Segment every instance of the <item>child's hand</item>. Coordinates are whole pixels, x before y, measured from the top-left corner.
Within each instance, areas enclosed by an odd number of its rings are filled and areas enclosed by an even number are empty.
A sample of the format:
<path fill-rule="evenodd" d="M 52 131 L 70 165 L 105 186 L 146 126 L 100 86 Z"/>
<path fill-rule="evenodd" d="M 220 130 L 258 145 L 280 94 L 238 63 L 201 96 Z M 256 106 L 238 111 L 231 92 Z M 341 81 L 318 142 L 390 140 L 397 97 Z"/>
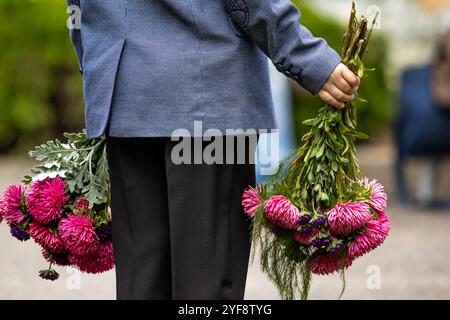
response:
<path fill-rule="evenodd" d="M 345 103 L 353 100 L 358 89 L 360 84 L 360 80 L 348 67 L 341 63 L 335 68 L 335 69 L 320 90 L 318 96 L 326 103 L 336 108 L 340 109 L 345 107 Z"/>

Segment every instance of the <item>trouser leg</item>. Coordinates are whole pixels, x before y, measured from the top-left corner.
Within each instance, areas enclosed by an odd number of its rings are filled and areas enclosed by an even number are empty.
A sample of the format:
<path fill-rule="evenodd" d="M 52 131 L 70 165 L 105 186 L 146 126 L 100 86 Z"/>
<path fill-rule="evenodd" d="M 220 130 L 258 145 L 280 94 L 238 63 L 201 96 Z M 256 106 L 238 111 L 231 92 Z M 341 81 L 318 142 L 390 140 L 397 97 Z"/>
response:
<path fill-rule="evenodd" d="M 242 210 L 241 203 L 241 198 L 244 188 L 255 183 L 254 164 L 192 164 L 175 165 L 171 160 L 171 151 L 176 143 L 171 141 L 167 144 L 166 159 L 166 172 L 167 176 L 171 239 L 172 287 L 172 298 L 177 299 L 243 299 L 250 250 L 249 231 L 249 222 Z M 254 145 L 248 153 L 254 152 Z"/>
<path fill-rule="evenodd" d="M 166 139 L 152 138 L 107 138 L 107 149 L 111 183 L 111 203 L 113 223 L 113 238 L 116 266 L 117 299 L 171 299 L 171 274 L 169 224 L 168 216 L 164 150 Z"/>

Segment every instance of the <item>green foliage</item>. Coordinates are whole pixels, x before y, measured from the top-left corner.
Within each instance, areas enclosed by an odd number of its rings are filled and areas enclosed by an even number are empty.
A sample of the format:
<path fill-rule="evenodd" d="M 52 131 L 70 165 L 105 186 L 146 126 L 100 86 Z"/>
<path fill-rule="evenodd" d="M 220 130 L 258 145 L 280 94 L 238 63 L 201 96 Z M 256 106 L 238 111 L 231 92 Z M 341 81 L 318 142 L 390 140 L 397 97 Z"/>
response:
<path fill-rule="evenodd" d="M 27 150 L 40 141 L 60 136 L 62 132 L 71 131 L 79 131 L 83 124 L 82 91 L 82 82 L 78 70 L 76 58 L 69 37 L 66 22 L 68 15 L 66 11 L 66 1 L 60 0 L 42 0 L 38 1 L 22 0 L 1 0 L 0 5 L 0 38 L 2 42 L 0 54 L 0 152 L 6 152 L 15 149 L 19 151 Z"/>
<path fill-rule="evenodd" d="M 299 250 L 299 245 L 293 235 L 293 231 L 276 227 L 268 221 L 264 213 L 264 206 L 260 206 L 257 213 L 252 221 L 252 242 L 259 246 L 260 255 L 259 258 L 261 270 L 267 274 L 269 278 L 276 286 L 282 299 L 291 300 L 298 296 L 303 299 L 307 299 L 311 281 L 311 274 L 308 267 L 308 258 L 311 254 L 310 250 L 305 247 L 304 250 Z M 268 199 L 273 193 L 264 184 L 261 188 L 260 193 L 262 199 Z M 256 252 L 254 245 L 252 253 L 252 260 Z"/>
<path fill-rule="evenodd" d="M 71 134 L 63 134 L 68 139 L 67 143 L 62 143 L 57 139 L 48 142 L 36 147 L 30 153 L 30 157 L 34 157 L 37 161 L 42 162 L 31 170 L 34 175 L 41 175 L 57 174 L 65 178 L 71 193 L 84 194 L 91 207 L 95 204 L 109 203 L 109 174 L 106 153 L 106 146 L 104 137 L 96 139 L 87 139 L 85 132 Z M 26 183 L 30 181 L 31 177 L 26 177 Z"/>
<path fill-rule="evenodd" d="M 366 81 L 359 89 L 359 95 L 370 101 L 366 103 L 360 100 L 356 102 L 358 110 L 358 124 L 361 130 L 373 136 L 380 132 L 391 120 L 393 116 L 393 96 L 387 85 L 387 81 L 385 72 L 387 61 L 387 49 L 385 40 L 383 36 L 378 33 L 371 39 L 371 46 L 365 59 L 366 71 L 370 68 L 376 69 L 370 73 L 370 81 Z M 293 0 L 292 2 L 300 8 L 302 13 L 301 23 L 310 29 L 312 33 L 323 38 L 339 53 L 342 46 L 342 37 L 341 30 L 346 26 L 327 15 L 322 14 L 312 7 L 307 1 Z M 295 118 L 297 136 L 300 137 L 306 132 L 306 128 L 300 125 L 304 119 L 312 118 L 321 106 L 321 100 L 309 95 L 294 92 Z M 352 2 L 349 1 L 349 9 Z"/>

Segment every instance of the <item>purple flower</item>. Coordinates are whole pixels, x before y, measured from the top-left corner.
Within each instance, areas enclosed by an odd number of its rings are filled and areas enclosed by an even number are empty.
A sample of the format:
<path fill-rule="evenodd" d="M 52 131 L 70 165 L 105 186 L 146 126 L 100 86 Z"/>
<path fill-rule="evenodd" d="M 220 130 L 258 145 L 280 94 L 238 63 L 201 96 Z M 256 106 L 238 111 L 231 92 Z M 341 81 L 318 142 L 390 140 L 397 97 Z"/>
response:
<path fill-rule="evenodd" d="M 317 248 L 320 248 L 327 245 L 331 243 L 332 241 L 331 237 L 327 236 L 325 237 L 317 237 L 311 241 L 311 245 L 312 245 Z"/>
<path fill-rule="evenodd" d="M 322 243 L 323 245 L 327 245 L 331 243 L 332 241 L 331 237 L 324 237 L 326 238 L 322 238 Z"/>
<path fill-rule="evenodd" d="M 59 274 L 53 269 L 48 269 L 46 270 L 41 270 L 39 271 L 39 275 L 42 279 L 47 280 L 53 281 L 58 279 L 59 278 Z"/>
<path fill-rule="evenodd" d="M 318 218 L 313 221 L 312 222 L 313 225 L 318 226 L 322 225 L 327 221 L 326 217 L 320 217 Z"/>
<path fill-rule="evenodd" d="M 302 224 L 306 224 L 311 220 L 312 216 L 311 214 L 306 214 L 299 217 L 299 223 Z"/>
<path fill-rule="evenodd" d="M 299 233 L 304 235 L 308 235 L 312 233 L 313 229 L 311 227 L 307 226 L 304 226 L 300 228 Z"/>
<path fill-rule="evenodd" d="M 94 204 L 93 207 L 94 211 L 97 212 L 103 211 L 106 207 L 106 204 L 104 203 L 102 204 Z"/>
<path fill-rule="evenodd" d="M 112 221 L 109 221 L 109 222 L 102 224 L 95 229 L 95 231 L 100 241 L 104 241 L 102 242 L 108 241 L 112 241 Z"/>
<path fill-rule="evenodd" d="M 30 235 L 25 231 L 20 228 L 14 224 L 11 224 L 10 227 L 11 235 L 21 241 L 26 241 L 30 239 Z"/>
<path fill-rule="evenodd" d="M 327 251 L 330 253 L 335 253 L 343 249 L 344 248 L 344 244 L 341 242 L 338 243 L 330 249 Z"/>
<path fill-rule="evenodd" d="M 320 238 L 316 238 L 311 241 L 310 242 L 311 245 L 317 248 L 320 248 L 322 245 L 322 239 Z"/>

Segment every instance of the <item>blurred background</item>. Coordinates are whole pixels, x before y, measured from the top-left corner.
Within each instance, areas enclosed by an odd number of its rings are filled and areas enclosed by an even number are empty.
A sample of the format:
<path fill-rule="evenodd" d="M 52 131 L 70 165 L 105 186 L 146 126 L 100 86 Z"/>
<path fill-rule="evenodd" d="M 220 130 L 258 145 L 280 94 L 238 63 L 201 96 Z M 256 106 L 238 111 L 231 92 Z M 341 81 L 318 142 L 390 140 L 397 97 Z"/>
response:
<path fill-rule="evenodd" d="M 390 197 L 391 235 L 382 247 L 358 260 L 347 273 L 347 289 L 343 299 L 450 299 L 450 169 L 448 156 L 450 152 L 450 27 L 450 0 L 357 0 L 360 15 L 379 9 L 381 13 L 380 25 L 371 44 L 366 66 L 376 68 L 362 85 L 358 94 L 369 102 L 358 104 L 360 129 L 372 137 L 358 147 L 360 164 L 365 175 L 378 178 L 385 186 Z M 19 182 L 33 164 L 27 157 L 27 151 L 35 145 L 60 136 L 64 132 L 80 131 L 84 125 L 82 84 L 75 55 L 68 37 L 66 0 L 0 0 L 0 193 L 9 185 Z M 97 276 L 81 275 L 74 269 L 59 268 L 61 279 L 53 283 L 41 280 L 36 271 L 45 267 L 38 248 L 31 240 L 22 244 L 10 236 L 8 227 L 3 223 L 0 228 L 0 299 L 115 299 L 114 271 Z M 315 115 L 320 102 L 280 74 L 272 71 L 272 84 L 276 110 L 281 132 L 281 152 L 286 153 L 293 148 L 306 129 L 300 122 Z M 351 0 L 294 0 L 302 12 L 302 23 L 316 35 L 324 38 L 339 52 L 351 4 Z M 256 260 L 250 267 L 246 295 L 247 299 L 277 299 L 276 290 L 260 271 Z M 314 278 L 310 299 L 336 299 L 340 289 L 340 276 Z"/>

